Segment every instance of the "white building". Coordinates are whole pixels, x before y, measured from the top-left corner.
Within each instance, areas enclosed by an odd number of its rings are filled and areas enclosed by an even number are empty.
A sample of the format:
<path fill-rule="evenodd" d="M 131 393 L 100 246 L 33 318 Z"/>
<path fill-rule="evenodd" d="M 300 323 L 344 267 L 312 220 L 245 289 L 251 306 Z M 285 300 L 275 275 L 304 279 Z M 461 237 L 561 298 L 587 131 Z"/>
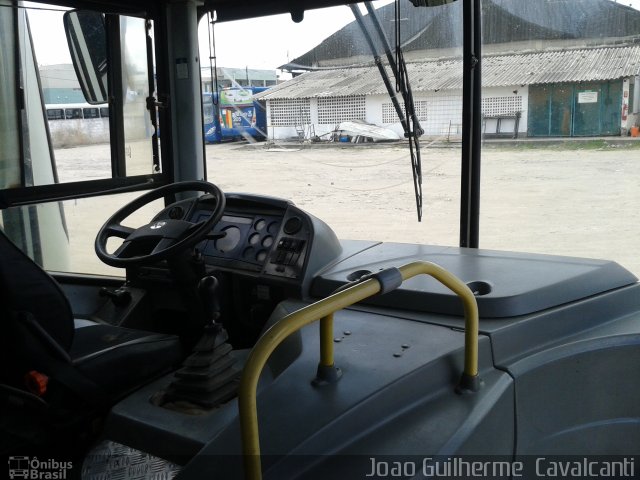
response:
<path fill-rule="evenodd" d="M 482 24 L 483 57 L 482 62 L 484 131 L 488 134 L 508 136 L 518 135 L 539 136 L 568 136 L 624 135 L 637 118 L 640 89 L 637 77 L 640 72 L 640 12 L 625 5 L 607 0 L 530 0 L 523 2 L 508 0 L 482 0 Z M 312 49 L 281 68 L 296 72 L 307 72 L 260 95 L 267 102 L 269 137 L 276 139 L 295 137 L 302 132 L 320 135 L 331 130 L 341 121 L 358 119 L 392 128 L 399 134 L 403 133 L 377 69 L 373 64 L 370 49 L 355 21 L 334 33 Z M 459 132 L 462 112 L 462 31 L 459 27 L 463 2 L 458 1 L 442 7 L 416 8 L 407 0 L 400 3 L 402 46 L 418 115 L 428 136 L 452 136 Z M 395 37 L 395 5 L 390 4 L 377 9 L 376 14 L 388 40 Z M 377 35 L 372 35 L 377 53 L 382 54 L 384 48 Z M 363 21 L 370 32 L 375 31 L 367 14 Z"/>
<path fill-rule="evenodd" d="M 489 135 L 515 136 L 517 124 L 517 135 L 547 136 L 554 135 L 566 136 L 620 134 L 633 125 L 636 115 L 628 113 L 638 111 L 638 95 L 632 95 L 640 70 L 640 46 L 633 44 L 580 49 L 503 54 L 484 57 L 482 66 L 483 84 L 482 112 L 485 117 L 484 132 Z M 390 128 L 402 137 L 403 130 L 377 68 L 373 65 L 365 67 L 320 69 L 300 75 L 259 95 L 260 99 L 266 101 L 268 133 L 270 139 L 285 139 L 299 136 L 300 132 L 320 136 L 333 131 L 339 122 L 351 120 L 360 120 Z M 426 136 L 449 137 L 460 134 L 462 111 L 462 59 L 456 58 L 409 63 L 407 67 L 418 117 Z M 571 90 L 561 107 L 551 101 L 554 90 Z M 579 108 L 590 109 L 592 103 L 600 113 L 593 116 L 579 116 Z M 605 59 L 607 63 L 607 69 L 597 68 Z M 596 115 L 606 115 L 606 121 Z M 571 69 L 563 68 L 567 65 L 574 65 Z M 542 131 L 549 125 L 550 131 Z"/>

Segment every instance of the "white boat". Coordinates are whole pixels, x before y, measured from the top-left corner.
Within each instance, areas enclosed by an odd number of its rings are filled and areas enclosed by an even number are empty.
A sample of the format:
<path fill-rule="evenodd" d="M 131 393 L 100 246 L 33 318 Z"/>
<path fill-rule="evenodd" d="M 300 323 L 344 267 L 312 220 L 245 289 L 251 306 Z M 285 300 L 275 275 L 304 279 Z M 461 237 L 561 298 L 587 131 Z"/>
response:
<path fill-rule="evenodd" d="M 400 140 L 400 136 L 396 132 L 391 129 L 372 124 L 367 123 L 363 121 L 346 121 L 339 124 L 336 129 L 336 133 L 339 133 L 349 135 L 353 139 L 359 137 L 366 137 L 375 142 Z"/>

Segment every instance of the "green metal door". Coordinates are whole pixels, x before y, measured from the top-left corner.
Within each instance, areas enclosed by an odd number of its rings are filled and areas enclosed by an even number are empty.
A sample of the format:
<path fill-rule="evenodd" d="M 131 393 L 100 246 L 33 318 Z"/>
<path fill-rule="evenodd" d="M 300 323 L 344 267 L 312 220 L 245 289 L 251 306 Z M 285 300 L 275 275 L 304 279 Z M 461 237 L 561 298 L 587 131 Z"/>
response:
<path fill-rule="evenodd" d="M 601 128 L 600 105 L 602 98 L 601 90 L 599 84 L 591 83 L 576 84 L 574 95 L 573 136 L 595 136 L 600 135 Z"/>
<path fill-rule="evenodd" d="M 553 84 L 547 85 L 532 85 L 529 90 L 529 112 L 528 121 L 529 129 L 528 136 L 570 136 L 572 133 L 571 128 L 573 97 L 573 88 L 571 85 Z"/>
<path fill-rule="evenodd" d="M 597 83 L 531 85 L 529 90 L 528 136 L 588 136 L 619 135 L 622 98 L 622 80 Z"/>
<path fill-rule="evenodd" d="M 617 81 L 613 82 L 609 82 L 601 85 L 601 96 L 602 100 L 600 104 L 601 130 L 601 135 L 620 135 L 621 123 L 622 93 L 622 81 Z"/>
<path fill-rule="evenodd" d="M 528 103 L 528 136 L 549 136 L 549 103 L 550 89 L 545 85 L 533 85 L 529 87 Z"/>
<path fill-rule="evenodd" d="M 577 84 L 575 88 L 574 101 L 575 110 L 573 126 L 573 136 L 588 136 L 619 135 L 620 131 L 622 96 L 622 80 L 600 83 L 585 83 Z"/>
<path fill-rule="evenodd" d="M 549 136 L 571 136 L 571 130 L 572 106 L 573 87 L 570 85 L 553 85 L 550 98 L 550 111 Z"/>

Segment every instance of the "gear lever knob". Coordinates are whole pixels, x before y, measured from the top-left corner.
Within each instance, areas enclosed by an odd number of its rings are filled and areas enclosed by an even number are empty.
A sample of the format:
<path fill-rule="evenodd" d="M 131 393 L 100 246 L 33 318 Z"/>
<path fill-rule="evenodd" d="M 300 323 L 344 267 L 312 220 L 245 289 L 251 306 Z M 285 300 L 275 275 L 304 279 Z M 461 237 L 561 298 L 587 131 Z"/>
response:
<path fill-rule="evenodd" d="M 217 292 L 219 286 L 219 282 L 217 278 L 213 276 L 205 276 L 200 281 L 198 285 L 198 293 L 206 320 L 215 324 L 220 316 L 220 307 Z"/>

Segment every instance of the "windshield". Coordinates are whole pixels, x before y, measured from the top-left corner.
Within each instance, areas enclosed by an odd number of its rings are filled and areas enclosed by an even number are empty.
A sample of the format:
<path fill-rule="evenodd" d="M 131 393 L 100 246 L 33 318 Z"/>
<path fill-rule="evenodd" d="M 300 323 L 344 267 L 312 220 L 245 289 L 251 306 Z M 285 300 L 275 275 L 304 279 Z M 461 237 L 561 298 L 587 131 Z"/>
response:
<path fill-rule="evenodd" d="M 227 192 L 244 192 L 285 198 L 328 223 L 339 238 L 454 246 L 460 245 L 463 113 L 462 5 L 460 1 L 434 7 L 416 7 L 409 0 L 381 1 L 356 6 L 372 41 L 368 41 L 349 6 L 307 11 L 299 24 L 286 15 L 217 23 L 216 14 L 203 16 L 198 32 L 203 123 L 196 133 L 204 139 L 207 178 Z M 479 248 L 564 255 L 615 260 L 639 276 L 640 260 L 634 248 L 640 230 L 637 156 L 640 148 L 640 1 L 582 0 L 494 0 L 483 2 L 480 229 Z M 71 64 L 63 29 L 62 12 L 26 5 L 19 23 L 9 14 L 0 16 L 3 51 L 0 92 L 3 108 L 0 117 L 0 183 L 6 187 L 107 180 L 120 177 L 162 173 L 152 144 L 161 136 L 172 149 L 171 135 L 156 130 L 148 108 L 154 94 L 160 118 L 176 115 L 169 96 L 156 85 L 147 60 L 155 26 L 141 18 L 118 17 L 122 77 L 120 112 L 86 102 Z M 118 272 L 99 263 L 93 251 L 92 239 L 102 222 L 135 193 L 100 200 L 66 201 L 57 207 L 61 236 L 68 236 L 75 255 L 66 269 L 78 272 Z M 34 59 L 21 49 L 20 63 L 38 65 L 19 85 L 16 52 L 10 45 L 18 35 L 26 39 L 26 21 L 31 25 Z M 30 132 L 16 113 L 16 93 L 26 87 Z M 418 142 L 411 155 L 405 130 L 410 118 Z M 416 192 L 422 179 L 422 219 L 418 221 Z M 32 156 L 21 167 L 16 151 Z"/>
<path fill-rule="evenodd" d="M 124 16 L 117 17 L 118 37 L 123 46 L 121 58 L 122 85 L 108 100 L 113 104 L 114 96 L 118 97 L 119 121 L 115 119 L 109 103 L 89 104 L 80 87 L 80 83 L 71 61 L 64 29 L 65 8 L 28 2 L 18 3 L 1 1 L 0 6 L 0 111 L 0 185 L 4 188 L 0 226 L 6 235 L 38 263 L 51 270 L 90 273 L 121 273 L 102 264 L 93 253 L 93 239 L 100 226 L 116 209 L 138 195 L 134 193 L 112 196 L 105 202 L 104 197 L 21 206 L 21 195 L 31 195 L 31 191 L 45 192 L 53 186 L 61 199 L 73 198 L 82 188 L 80 182 L 94 182 L 93 190 L 102 193 L 137 176 L 143 185 L 152 174 L 160 173 L 159 162 L 154 162 L 152 151 L 153 131 L 146 103 L 149 93 L 149 80 L 146 42 L 147 25 L 144 19 Z M 104 14 L 93 12 L 102 19 Z"/>
<path fill-rule="evenodd" d="M 219 88 L 226 84 L 263 85 L 268 75 L 276 75 L 278 84 L 257 97 L 266 108 L 266 139 L 233 137 L 205 146 L 209 179 L 227 191 L 255 192 L 287 198 L 329 223 L 342 238 L 448 245 L 459 244 L 462 106 L 462 2 L 432 8 L 416 7 L 403 0 L 397 13 L 393 2 L 374 2 L 381 25 L 386 32 L 394 60 L 397 26 L 413 96 L 415 113 L 425 134 L 420 138 L 424 197 L 423 221 L 417 222 L 410 156 L 400 120 L 373 61 L 372 53 L 348 6 L 308 12 L 298 25 L 286 15 L 213 25 L 217 65 L 204 66 L 203 82 L 208 82 L 217 66 Z M 634 246 L 639 230 L 638 115 L 637 83 L 640 70 L 640 48 L 634 43 L 640 32 L 640 10 L 609 0 L 565 2 L 495 0 L 483 3 L 482 168 L 480 214 L 480 248 L 613 259 L 640 275 L 640 262 Z M 200 24 L 201 57 L 210 57 L 207 17 Z M 387 63 L 383 44 L 374 37 L 379 56 Z M 397 82 L 387 66 L 393 88 Z"/>

